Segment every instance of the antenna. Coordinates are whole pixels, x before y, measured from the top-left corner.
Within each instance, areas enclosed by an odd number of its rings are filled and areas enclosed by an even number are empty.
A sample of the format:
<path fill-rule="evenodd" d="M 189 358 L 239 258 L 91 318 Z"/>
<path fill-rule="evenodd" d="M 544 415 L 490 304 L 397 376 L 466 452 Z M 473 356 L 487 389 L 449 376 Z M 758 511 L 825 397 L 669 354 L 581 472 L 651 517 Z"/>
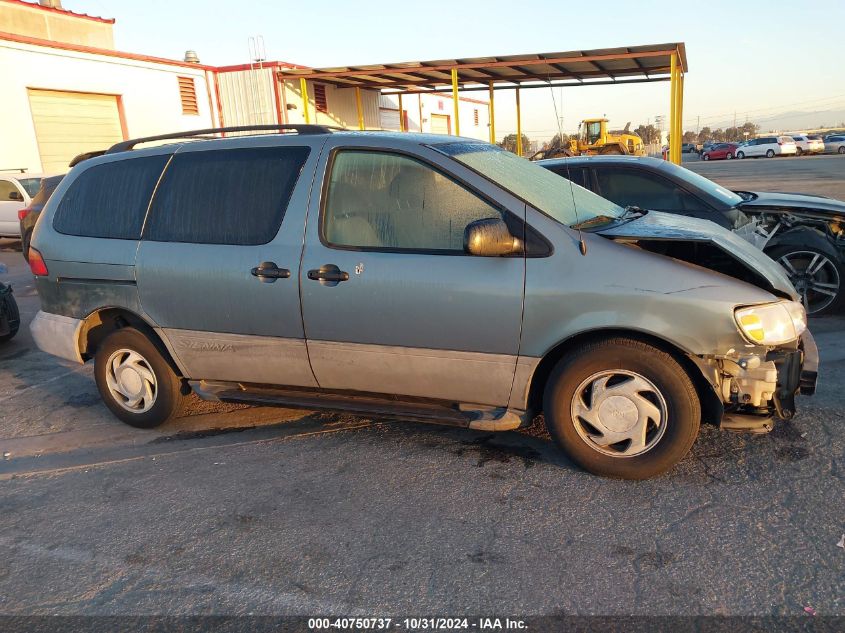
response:
<path fill-rule="evenodd" d="M 576 225 L 580 224 L 574 193 L 574 186 L 571 177 L 569 161 L 565 161 L 567 177 L 570 187 L 570 192 L 572 200 L 574 213 L 575 213 Z M 549 76 L 549 85 L 554 107 L 556 122 L 557 120 L 559 138 L 561 143 L 563 134 L 562 129 L 562 116 L 559 115 L 554 93 L 554 89 Z M 582 255 L 586 256 L 587 250 L 586 243 L 583 238 L 582 231 L 579 225 L 578 232 L 579 248 Z M 561 90 L 561 110 L 562 108 L 562 88 Z"/>

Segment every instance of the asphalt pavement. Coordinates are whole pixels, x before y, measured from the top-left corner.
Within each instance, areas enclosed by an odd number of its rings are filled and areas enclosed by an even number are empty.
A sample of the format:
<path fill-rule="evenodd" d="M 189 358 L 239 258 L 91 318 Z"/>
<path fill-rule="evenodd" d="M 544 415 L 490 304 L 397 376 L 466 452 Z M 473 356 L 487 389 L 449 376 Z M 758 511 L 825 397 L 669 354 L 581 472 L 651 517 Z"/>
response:
<path fill-rule="evenodd" d="M 705 426 L 689 457 L 667 475 L 644 483 L 603 480 L 581 471 L 558 453 L 539 423 L 523 432 L 492 434 L 404 421 L 275 409 L 196 404 L 190 415 L 151 432 L 123 427 L 99 402 L 89 366 L 80 367 L 51 358 L 35 349 L 25 327 L 0 353 L 0 614 L 290 614 L 397 615 L 402 614 L 637 615 L 845 615 L 845 549 L 836 545 L 845 532 L 845 316 L 812 320 L 822 359 L 818 395 L 799 399 L 797 417 L 764 436 L 736 435 Z M 39 306 L 28 271 L 13 243 L 0 242 L 0 262 L 6 263 L 26 322 Z M 821 164 L 826 158 L 774 160 L 777 170 L 792 160 Z M 745 161 L 753 172 L 741 176 L 750 182 L 764 161 Z M 700 165 L 720 173 L 723 164 Z"/>

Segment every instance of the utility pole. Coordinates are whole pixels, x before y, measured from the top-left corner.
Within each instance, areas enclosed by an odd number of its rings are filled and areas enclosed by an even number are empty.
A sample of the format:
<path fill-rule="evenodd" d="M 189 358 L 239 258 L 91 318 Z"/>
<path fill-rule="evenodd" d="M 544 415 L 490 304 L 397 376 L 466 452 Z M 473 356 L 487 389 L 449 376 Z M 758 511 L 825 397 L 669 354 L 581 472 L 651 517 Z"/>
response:
<path fill-rule="evenodd" d="M 697 118 L 697 128 L 696 133 L 699 134 L 700 132 L 700 115 L 698 115 Z"/>

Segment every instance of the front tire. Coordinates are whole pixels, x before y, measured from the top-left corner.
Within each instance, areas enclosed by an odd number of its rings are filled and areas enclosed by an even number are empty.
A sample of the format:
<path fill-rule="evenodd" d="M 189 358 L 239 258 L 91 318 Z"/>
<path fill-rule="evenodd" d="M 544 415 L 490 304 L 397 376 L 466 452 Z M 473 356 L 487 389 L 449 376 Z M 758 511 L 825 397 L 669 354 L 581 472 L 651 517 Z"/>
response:
<path fill-rule="evenodd" d="M 710 160 L 710 156 L 708 154 L 704 154 L 702 158 L 705 162 L 706 161 Z"/>
<path fill-rule="evenodd" d="M 800 296 L 807 313 L 817 315 L 836 311 L 843 302 L 843 281 L 845 281 L 845 268 L 834 254 L 811 245 L 800 246 L 777 246 L 766 252 L 769 256 L 783 266 Z"/>
<path fill-rule="evenodd" d="M 767 150 L 766 155 L 767 158 L 774 158 L 775 156 L 775 154 L 774 150 L 770 149 L 771 150 Z"/>
<path fill-rule="evenodd" d="M 700 403 L 694 385 L 686 372 L 671 355 L 644 342 L 625 338 L 615 338 L 582 346 L 563 357 L 553 371 L 544 393 L 544 411 L 547 428 L 554 439 L 572 460 L 589 472 L 603 476 L 627 479 L 646 479 L 663 473 L 675 466 L 688 452 L 698 434 L 701 416 Z"/>
<path fill-rule="evenodd" d="M 732 153 L 727 153 L 726 155 L 726 159 L 728 160 L 732 160 L 734 157 Z"/>
<path fill-rule="evenodd" d="M 740 151 L 738 153 L 737 151 L 736 157 L 739 159 L 744 159 L 745 157 L 745 156 L 744 152 Z"/>
<path fill-rule="evenodd" d="M 840 146 L 837 151 L 838 151 L 838 154 L 845 154 L 845 146 Z"/>
<path fill-rule="evenodd" d="M 156 427 L 179 415 L 187 399 L 182 394 L 181 381 L 157 347 L 141 331 L 127 327 L 111 333 L 100 345 L 95 356 L 95 379 L 101 398 L 115 416 L 130 426 L 147 429 Z"/>

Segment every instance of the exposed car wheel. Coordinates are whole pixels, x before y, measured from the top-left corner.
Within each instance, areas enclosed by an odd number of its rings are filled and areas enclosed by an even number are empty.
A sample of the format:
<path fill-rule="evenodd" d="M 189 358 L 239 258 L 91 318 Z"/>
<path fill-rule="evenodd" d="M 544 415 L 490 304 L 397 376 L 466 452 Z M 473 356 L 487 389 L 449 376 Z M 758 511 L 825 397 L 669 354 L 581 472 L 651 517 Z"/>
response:
<path fill-rule="evenodd" d="M 625 479 L 647 479 L 669 470 L 687 454 L 698 433 L 701 416 L 700 403 L 692 382 L 685 371 L 672 356 L 646 343 L 626 338 L 615 338 L 579 347 L 563 357 L 553 371 L 544 393 L 544 411 L 546 424 L 551 435 L 573 461 L 594 474 Z"/>
<path fill-rule="evenodd" d="M 771 150 L 767 150 L 766 155 L 767 158 L 774 158 L 775 154 L 774 150 L 770 149 Z"/>
<path fill-rule="evenodd" d="M 734 157 L 732 153 L 727 153 L 726 155 L 726 159 L 728 160 L 732 160 Z"/>
<path fill-rule="evenodd" d="M 710 160 L 710 156 L 708 154 L 704 154 L 702 158 L 705 162 L 706 161 Z"/>
<path fill-rule="evenodd" d="M 738 153 L 737 151 L 736 157 L 739 159 L 744 159 L 745 157 L 745 156 L 744 152 L 740 151 Z"/>
<path fill-rule="evenodd" d="M 836 261 L 829 253 L 825 253 L 811 246 L 783 246 L 774 248 L 768 252 L 769 256 L 784 267 L 792 283 L 795 287 L 808 314 L 819 314 L 832 311 L 842 303 L 842 282 L 845 273 L 840 262 Z"/>
<path fill-rule="evenodd" d="M 14 297 L 11 291 L 0 294 L 0 302 L 2 302 L 0 309 L 6 316 L 8 323 L 9 330 L 6 334 L 0 335 L 0 343 L 6 342 L 16 335 L 20 326 L 20 315 L 18 306 Z"/>
<path fill-rule="evenodd" d="M 116 331 L 106 337 L 97 350 L 95 357 L 95 379 L 100 394 L 104 402 L 114 415 L 130 426 L 141 428 L 153 428 L 177 416 L 181 411 L 186 400 L 181 391 L 181 382 L 154 344 L 139 330 L 127 327 Z"/>
<path fill-rule="evenodd" d="M 840 146 L 838 149 L 838 154 L 845 154 L 845 146 Z"/>
<path fill-rule="evenodd" d="M 800 147 L 799 146 L 796 150 L 796 155 L 798 156 L 802 156 L 803 154 L 804 153 L 802 148 Z"/>

